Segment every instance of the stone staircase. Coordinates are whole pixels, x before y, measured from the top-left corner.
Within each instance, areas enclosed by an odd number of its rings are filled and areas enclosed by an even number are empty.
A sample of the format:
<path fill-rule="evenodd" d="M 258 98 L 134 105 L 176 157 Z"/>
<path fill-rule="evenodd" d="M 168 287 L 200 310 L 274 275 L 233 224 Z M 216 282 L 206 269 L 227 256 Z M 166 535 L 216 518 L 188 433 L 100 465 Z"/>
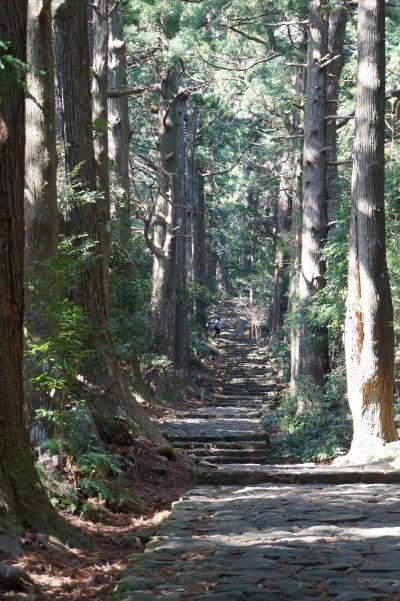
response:
<path fill-rule="evenodd" d="M 184 450 L 188 455 L 192 455 L 199 463 L 200 468 L 199 473 L 200 479 L 205 479 L 208 472 L 218 468 L 222 479 L 225 465 L 236 466 L 246 464 L 261 465 L 268 462 L 268 446 L 261 416 L 274 404 L 278 391 L 275 379 L 275 369 L 268 351 L 255 340 L 251 340 L 238 331 L 240 320 L 236 301 L 226 301 L 220 303 L 216 312 L 222 319 L 222 333 L 218 344 L 222 354 L 224 366 L 223 384 L 203 406 L 180 413 L 176 418 L 164 422 L 161 427 L 162 431 L 176 448 Z"/>
<path fill-rule="evenodd" d="M 189 409 L 174 419 L 163 424 L 163 430 L 175 446 L 195 455 L 198 462 L 198 484 L 173 505 L 170 518 L 148 542 L 143 553 L 129 556 L 130 569 L 122 576 L 111 597 L 112 601 L 254 601 L 311 601 L 315 600 L 356 601 L 400 601 L 400 515 L 399 494 L 400 470 L 375 465 L 340 467 L 308 464 L 298 465 L 268 465 L 268 449 L 262 425 L 261 415 L 272 407 L 277 390 L 273 363 L 266 350 L 240 335 L 235 325 L 239 319 L 233 303 L 224 303 L 218 307 L 225 327 L 220 345 L 225 359 L 224 383 L 209 402 L 197 409 Z"/>

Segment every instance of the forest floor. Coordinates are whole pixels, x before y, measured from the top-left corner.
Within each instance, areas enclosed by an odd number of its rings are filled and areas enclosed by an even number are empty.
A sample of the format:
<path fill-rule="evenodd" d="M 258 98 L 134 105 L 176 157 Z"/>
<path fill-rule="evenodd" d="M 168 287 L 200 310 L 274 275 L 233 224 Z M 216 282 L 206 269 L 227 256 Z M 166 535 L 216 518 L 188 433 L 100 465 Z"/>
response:
<path fill-rule="evenodd" d="M 114 513 L 100 505 L 93 505 L 93 515 L 83 519 L 63 511 L 63 517 L 86 537 L 89 547 L 85 549 L 70 548 L 44 535 L 27 532 L 20 542 L 24 552 L 23 556 L 13 560 L 12 565 L 20 568 L 29 575 L 33 582 L 33 587 L 23 592 L 0 592 L 0 598 L 5 601 L 63 601 L 105 601 L 109 596 L 118 578 L 127 567 L 131 553 L 143 551 L 146 537 L 169 516 L 172 504 L 192 485 L 192 476 L 185 461 L 165 461 L 165 473 L 160 473 L 160 457 L 148 443 L 138 442 L 135 448 L 130 449 L 136 460 L 135 470 L 127 471 L 124 476 L 125 484 L 138 494 L 139 503 L 130 503 L 123 513 Z M 8 553 L 2 553 L 0 540 L 0 560 L 10 563 Z"/>
<path fill-rule="evenodd" d="M 132 489 L 141 501 L 137 503 L 130 503 L 123 513 L 114 513 L 93 501 L 93 515 L 88 515 L 85 520 L 64 511 L 62 516 L 74 527 L 81 531 L 89 545 L 87 549 L 78 549 L 65 546 L 52 538 L 39 533 L 27 532 L 20 542 L 24 553 L 21 557 L 13 559 L 12 565 L 20 568 L 29 575 L 33 582 L 33 587 L 24 592 L 0 592 L 1 601 L 28 601 L 104 601 L 108 599 L 117 580 L 127 567 L 131 553 L 143 551 L 146 538 L 151 535 L 153 529 L 158 526 L 169 516 L 172 504 L 192 485 L 192 475 L 185 461 L 164 461 L 161 465 L 166 467 L 165 473 L 160 473 L 160 456 L 148 443 L 140 442 L 130 452 L 135 455 L 136 466 L 134 471 L 126 472 L 124 476 L 124 484 Z M 1 551 L 2 545 L 0 540 L 0 560 L 9 563 L 10 557 Z"/>
<path fill-rule="evenodd" d="M 61 512 L 66 521 L 81 532 L 88 543 L 88 548 L 72 548 L 40 533 L 28 532 L 18 541 L 21 553 L 13 557 L 9 552 L 13 545 L 6 537 L 0 537 L 0 566 L 6 564 L 20 569 L 31 578 L 31 583 L 17 591 L 7 591 L 0 588 L 0 601 L 107 601 L 117 581 L 126 570 L 132 554 L 144 551 L 146 543 L 154 532 L 170 515 L 172 505 L 193 485 L 193 476 L 190 464 L 184 457 L 172 461 L 160 455 L 152 445 L 144 441 L 137 441 L 135 446 L 119 448 L 109 445 L 107 450 L 120 454 L 134 461 L 135 468 L 124 472 L 121 483 L 125 489 L 133 490 L 138 499 L 125 504 L 124 511 L 113 512 L 95 499 L 89 500 L 93 510 L 86 513 L 84 519 L 65 511 Z M 190 388 L 186 391 L 185 400 L 178 403 L 146 405 L 146 410 L 152 418 L 160 422 L 174 417 L 183 408 L 194 408 L 201 404 L 198 391 L 203 385 L 210 393 L 212 388 L 218 389 L 222 375 L 222 365 L 217 347 L 210 341 L 211 355 L 199 362 L 196 374 L 197 381 L 196 390 Z"/>

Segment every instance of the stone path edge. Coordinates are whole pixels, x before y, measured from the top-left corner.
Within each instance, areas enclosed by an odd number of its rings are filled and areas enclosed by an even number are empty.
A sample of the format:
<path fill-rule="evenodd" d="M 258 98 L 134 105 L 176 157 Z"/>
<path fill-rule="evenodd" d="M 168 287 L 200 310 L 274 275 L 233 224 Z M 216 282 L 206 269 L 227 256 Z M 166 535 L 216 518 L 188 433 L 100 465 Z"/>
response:
<path fill-rule="evenodd" d="M 304 471 L 287 469 L 278 470 L 274 467 L 247 464 L 245 468 L 235 465 L 230 469 L 229 463 L 220 472 L 217 468 L 214 472 L 203 470 L 198 470 L 195 475 L 195 482 L 204 485 L 249 485 L 267 483 L 290 484 L 329 484 L 333 485 L 362 483 L 367 484 L 400 484 L 400 470 L 365 469 L 349 468 L 340 469 L 332 468 L 308 468 Z"/>

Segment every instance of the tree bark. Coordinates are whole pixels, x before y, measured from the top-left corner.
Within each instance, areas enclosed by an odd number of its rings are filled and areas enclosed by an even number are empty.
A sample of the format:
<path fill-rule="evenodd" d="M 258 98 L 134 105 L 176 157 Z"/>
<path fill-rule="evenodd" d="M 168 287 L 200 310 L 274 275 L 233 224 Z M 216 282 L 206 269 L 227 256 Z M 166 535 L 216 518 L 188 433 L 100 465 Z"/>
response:
<path fill-rule="evenodd" d="M 179 97 L 180 75 L 180 67 L 174 66 L 167 70 L 163 75 L 161 83 L 161 95 L 159 109 L 159 129 L 158 150 L 159 172 L 159 193 L 156 203 L 153 241 L 148 241 L 154 254 L 153 271 L 152 312 L 152 318 L 155 335 L 155 350 L 166 355 L 175 364 L 176 342 L 176 305 L 177 301 L 176 290 L 177 284 L 176 233 L 177 205 L 182 203 L 182 183 L 178 178 L 180 158 L 178 149 L 181 123 L 181 101 Z"/>
<path fill-rule="evenodd" d="M 335 60 L 329 66 L 327 76 L 326 96 L 327 114 L 338 114 L 338 106 L 339 82 L 344 63 L 344 56 L 343 52 L 346 28 L 348 16 L 348 10 L 337 2 L 329 14 L 328 35 L 328 52 L 331 57 L 339 56 L 339 59 Z M 336 212 L 335 210 L 336 186 L 338 174 L 337 157 L 337 124 L 336 119 L 327 121 L 326 126 L 327 168 L 326 170 L 327 184 L 328 208 L 328 220 L 331 221 L 335 219 Z"/>
<path fill-rule="evenodd" d="M 299 297 L 301 308 L 304 314 L 303 323 L 300 329 L 300 356 L 299 377 L 309 377 L 317 384 L 322 384 L 327 367 L 327 333 L 323 328 L 310 324 L 309 307 L 315 292 L 324 285 L 324 267 L 321 255 L 322 246 L 326 237 L 327 215 L 326 180 L 325 92 L 326 88 L 326 70 L 323 66 L 323 60 L 327 53 L 327 16 L 321 12 L 321 0 L 311 0 L 310 4 L 306 96 L 304 110 L 304 154 L 303 177 L 303 214 L 301 268 L 299 286 Z"/>
<path fill-rule="evenodd" d="M 187 374 L 189 362 L 188 302 L 187 289 L 187 254 L 186 249 L 190 240 L 187 227 L 188 223 L 188 212 L 190 208 L 186 200 L 185 171 L 185 111 L 186 97 L 180 97 L 177 102 L 178 131 L 177 144 L 176 199 L 175 197 L 177 234 L 176 241 L 176 302 L 175 331 L 175 354 L 174 359 L 176 372 L 181 378 Z"/>
<path fill-rule="evenodd" d="M 123 96 L 119 98 L 109 98 L 108 108 L 109 116 L 109 157 L 111 162 L 113 186 L 117 193 L 117 197 L 111 211 L 116 215 L 119 224 L 122 241 L 131 240 L 130 206 L 129 157 L 129 144 L 131 133 L 129 117 L 128 96 Z M 126 60 L 126 44 L 124 39 L 122 13 L 122 7 L 116 6 L 110 18 L 109 32 L 108 84 L 110 89 L 118 89 L 127 87 Z"/>
<path fill-rule="evenodd" d="M 271 317 L 271 334 L 273 343 L 277 342 L 282 329 L 286 308 L 284 282 L 285 270 L 285 263 L 288 263 L 287 251 L 289 227 L 292 200 L 291 179 L 293 168 L 293 159 L 290 152 L 282 159 L 280 185 L 277 205 L 276 231 L 278 238 L 276 243 L 275 264 Z"/>
<path fill-rule="evenodd" d="M 360 0 L 358 6 L 358 74 L 352 183 L 352 215 L 351 222 L 347 309 L 345 325 L 345 343 L 348 395 L 353 418 L 353 439 L 349 456 L 352 461 L 366 461 L 376 448 L 386 442 L 396 440 L 397 435 L 393 417 L 394 355 L 393 312 L 389 279 L 386 261 L 384 188 L 385 89 L 385 14 L 384 3 L 379 0 Z"/>
<path fill-rule="evenodd" d="M 92 257 L 84 266 L 77 292 L 77 299 L 88 318 L 91 328 L 91 352 L 83 379 L 86 396 L 101 437 L 109 443 L 131 444 L 132 434 L 144 436 L 159 444 L 165 441 L 131 393 L 115 359 L 107 326 L 108 314 L 106 271 L 104 261 L 102 242 L 103 226 L 97 197 L 95 202 L 71 202 L 65 216 L 66 230 L 78 238 L 87 235 L 95 244 Z M 96 190 L 96 168 L 92 134 L 92 106 L 90 90 L 90 63 L 88 33 L 88 3 L 84 0 L 66 0 L 57 2 L 54 12 L 55 49 L 58 86 L 62 117 L 62 128 L 65 147 L 65 166 L 67 174 L 73 174 L 80 190 L 93 194 Z"/>
<path fill-rule="evenodd" d="M 298 312 L 299 308 L 299 284 L 301 260 L 302 211 L 302 188 L 303 166 L 303 155 L 301 149 L 295 149 L 293 168 L 294 184 L 292 192 L 292 247 L 291 256 L 292 270 L 290 282 L 289 305 L 289 309 L 294 322 L 290 329 L 291 369 L 290 392 L 293 397 L 297 396 L 298 392 L 298 387 L 300 367 L 300 328 Z M 298 409 L 301 414 L 303 407 L 298 402 Z"/>
<path fill-rule="evenodd" d="M 28 527 L 47 532 L 53 531 L 66 533 L 67 529 L 50 504 L 35 469 L 27 434 L 24 402 L 23 381 L 24 253 L 24 167 L 25 127 L 24 90 L 22 84 L 18 83 L 12 66 L 8 66 L 0 74 L 2 94 L 0 106 L 0 246 L 2 250 L 2 259 L 0 263 L 0 368 L 0 495 L 1 499 L 0 530 L 8 532 L 21 532 Z M 0 39 L 11 44 L 6 52 L 26 64 L 27 20 L 27 2 L 22 0 L 9 0 L 0 20 Z"/>
<path fill-rule="evenodd" d="M 108 0 L 97 0 L 96 9 L 92 9 L 92 48 L 93 52 L 92 77 L 92 118 L 94 134 L 93 141 L 95 162 L 96 188 L 99 193 L 97 207 L 99 222 L 98 226 L 100 246 L 104 271 L 104 279 L 107 302 L 109 297 L 108 278 L 111 250 L 111 225 L 110 202 L 110 179 L 108 149 L 108 14 Z"/>
<path fill-rule="evenodd" d="M 28 337 L 34 340 L 43 340 L 49 337 L 53 331 L 51 319 L 43 310 L 57 297 L 57 282 L 49 279 L 48 274 L 49 268 L 47 262 L 57 256 L 58 239 L 57 170 L 57 156 L 55 110 L 54 72 L 51 26 L 51 0 L 28 0 L 28 28 L 27 61 L 30 68 L 27 76 L 26 125 L 28 133 L 25 151 L 25 267 L 28 284 L 26 292 L 25 315 Z M 29 358 L 25 358 L 25 385 L 30 435 L 33 444 L 37 444 L 45 438 L 48 431 L 44 424 L 34 423 L 35 411 L 41 407 L 51 407 L 53 403 L 48 395 L 30 383 L 31 378 L 40 373 L 40 367 Z"/>
<path fill-rule="evenodd" d="M 196 188 L 196 195 L 195 197 L 196 203 L 193 208 L 192 225 L 193 247 L 193 265 L 194 281 L 200 288 L 200 295 L 196 296 L 194 311 L 196 322 L 204 327 L 206 320 L 206 306 L 203 297 L 203 291 L 206 281 L 206 255 L 205 208 L 205 194 L 204 179 L 200 170 L 196 166 L 195 170 Z"/>

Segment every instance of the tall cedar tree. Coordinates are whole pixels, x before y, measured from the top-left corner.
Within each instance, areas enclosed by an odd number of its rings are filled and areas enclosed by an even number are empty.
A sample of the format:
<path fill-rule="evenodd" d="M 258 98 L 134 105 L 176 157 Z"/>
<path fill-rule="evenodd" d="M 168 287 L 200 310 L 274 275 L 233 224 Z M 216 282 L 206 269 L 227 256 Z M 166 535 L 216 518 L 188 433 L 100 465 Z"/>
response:
<path fill-rule="evenodd" d="M 122 240 L 129 240 L 131 236 L 130 219 L 130 193 L 129 170 L 129 142 L 131 133 L 130 128 L 128 98 L 127 94 L 116 98 L 109 98 L 108 107 L 109 135 L 109 156 L 112 166 L 112 176 L 114 187 L 117 191 L 116 205 L 111 208 L 113 214 L 117 215 Z M 124 38 L 122 12 L 121 5 L 116 5 L 110 16 L 108 47 L 108 82 L 109 90 L 127 88 L 126 57 L 126 44 Z"/>
<path fill-rule="evenodd" d="M 303 322 L 300 328 L 300 356 L 299 377 L 311 377 L 316 384 L 322 384 L 324 375 L 327 369 L 327 338 L 325 329 L 311 324 L 308 309 L 314 293 L 322 287 L 324 282 L 324 267 L 321 254 L 323 242 L 326 236 L 327 216 L 326 177 L 325 94 L 326 80 L 326 69 L 322 66 L 327 54 L 328 30 L 327 16 L 322 10 L 320 0 L 311 0 L 310 4 L 306 94 L 304 109 L 303 203 L 301 262 L 299 293 L 301 308 L 304 312 Z"/>
<path fill-rule="evenodd" d="M 91 355 L 86 367 L 83 381 L 88 401 L 101 437 L 108 442 L 127 444 L 131 443 L 133 434 L 142 435 L 158 443 L 165 444 L 165 439 L 161 436 L 131 392 L 127 383 L 116 362 L 107 326 L 108 314 L 107 291 L 107 271 L 103 265 L 107 255 L 103 253 L 103 232 L 102 211 L 99 205 L 102 201 L 101 197 L 94 202 L 71 202 L 64 217 L 66 232 L 77 237 L 88 235 L 95 244 L 93 256 L 83 269 L 77 292 L 77 298 L 89 319 L 91 326 Z M 62 117 L 62 132 L 64 144 L 66 174 L 75 176 L 75 181 L 81 191 L 96 192 L 96 175 L 95 156 L 93 147 L 88 28 L 88 3 L 84 0 L 67 0 L 56 5 L 54 13 L 55 48 L 58 88 Z"/>
<path fill-rule="evenodd" d="M 25 312 L 28 335 L 34 339 L 43 340 L 51 336 L 54 330 L 52 320 L 45 310 L 57 294 L 57 281 L 48 282 L 48 261 L 56 257 L 58 244 L 57 162 L 54 74 L 51 21 L 51 3 L 47 0 L 28 0 L 28 30 L 27 59 L 29 70 L 27 78 L 26 123 L 27 130 L 25 168 L 25 268 L 29 285 L 26 290 L 26 301 Z M 26 358 L 25 363 L 25 387 L 31 440 L 35 443 L 41 441 L 48 431 L 48 427 L 34 420 L 35 410 L 44 407 L 49 407 L 53 404 L 50 396 L 30 383 L 32 377 L 41 373 L 36 361 Z"/>
<path fill-rule="evenodd" d="M 23 85 L 18 76 L 20 66 L 8 61 L 6 68 L 0 72 L 0 211 L 1 216 L 0 243 L 2 258 L 0 265 L 0 409 L 1 413 L 0 428 L 0 531 L 17 532 L 29 527 L 43 531 L 66 532 L 62 522 L 50 504 L 35 469 L 26 429 L 23 384 L 23 334 L 24 300 L 23 278 L 24 270 L 24 171 L 25 149 L 25 106 Z M 23 0 L 9 0 L 0 20 L 0 39 L 9 44 L 9 48 L 0 54 L 9 53 L 13 58 L 26 64 L 27 20 L 27 2 Z"/>
<path fill-rule="evenodd" d="M 385 97 L 385 4 L 380 0 L 360 0 L 358 4 L 358 66 L 352 186 L 352 199 L 347 309 L 345 324 L 345 344 L 348 396 L 353 418 L 353 439 L 349 457 L 352 462 L 365 459 L 371 449 L 385 442 L 396 440 L 397 436 L 393 415 L 394 359 L 393 310 L 386 258 L 384 187 Z"/>
<path fill-rule="evenodd" d="M 186 230 L 185 217 L 183 211 L 185 199 L 184 168 L 184 111 L 185 95 L 180 93 L 181 65 L 175 65 L 164 72 L 160 88 L 158 152 L 159 182 L 159 192 L 155 208 L 154 237 L 150 240 L 147 222 L 145 226 L 145 238 L 154 255 L 153 273 L 152 314 L 155 337 L 155 349 L 170 358 L 178 369 L 186 370 L 181 350 L 187 347 L 187 311 L 179 313 L 179 324 L 177 324 L 177 284 L 180 288 L 181 302 L 186 291 L 185 275 L 182 271 L 186 269 L 185 234 Z M 178 327 L 183 328 L 177 340 L 176 334 Z M 177 265 L 181 269 L 177 280 Z M 177 254 L 177 235 L 180 239 Z"/>

